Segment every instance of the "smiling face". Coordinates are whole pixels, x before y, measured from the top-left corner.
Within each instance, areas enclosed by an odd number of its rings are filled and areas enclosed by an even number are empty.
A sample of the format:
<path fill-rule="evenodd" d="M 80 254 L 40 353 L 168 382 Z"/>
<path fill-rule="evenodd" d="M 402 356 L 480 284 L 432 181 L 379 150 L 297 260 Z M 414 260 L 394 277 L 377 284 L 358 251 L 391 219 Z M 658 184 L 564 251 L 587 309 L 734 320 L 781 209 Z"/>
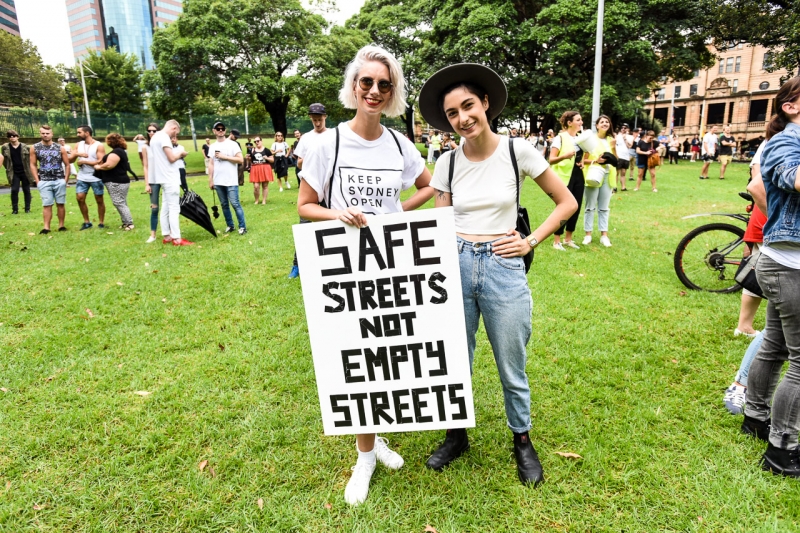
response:
<path fill-rule="evenodd" d="M 489 107 L 488 97 L 484 96 L 483 100 L 463 87 L 458 87 L 445 95 L 443 103 L 445 114 L 455 132 L 468 139 L 475 139 L 484 133 L 491 133 L 486 113 Z"/>
<path fill-rule="evenodd" d="M 567 123 L 567 129 L 573 132 L 577 132 L 583 127 L 583 123 L 582 118 L 580 114 L 576 114 L 571 121 Z"/>
<path fill-rule="evenodd" d="M 608 132 L 610 128 L 610 123 L 608 119 L 604 118 L 600 118 L 596 125 L 598 133 L 602 133 L 602 136 L 605 136 Z"/>
<path fill-rule="evenodd" d="M 275 136 L 275 141 L 279 143 L 284 141 L 283 135 L 281 132 L 277 132 Z"/>
<path fill-rule="evenodd" d="M 379 88 L 382 82 L 391 84 L 391 79 L 388 67 L 382 63 L 377 61 L 368 61 L 361 69 L 354 80 L 353 87 L 357 104 L 357 112 L 365 113 L 370 115 L 381 114 L 391 100 L 393 93 L 391 89 L 387 93 L 382 93 Z M 372 81 L 371 87 L 365 88 L 369 83 L 368 79 Z"/>

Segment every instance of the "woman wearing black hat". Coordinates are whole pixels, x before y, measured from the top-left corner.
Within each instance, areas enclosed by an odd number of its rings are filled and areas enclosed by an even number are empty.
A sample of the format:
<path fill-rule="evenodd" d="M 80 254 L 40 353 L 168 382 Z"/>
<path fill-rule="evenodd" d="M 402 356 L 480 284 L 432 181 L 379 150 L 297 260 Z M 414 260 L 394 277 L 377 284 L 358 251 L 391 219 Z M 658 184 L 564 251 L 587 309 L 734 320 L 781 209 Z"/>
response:
<path fill-rule="evenodd" d="M 530 143 L 499 136 L 491 130 L 490 123 L 504 108 L 507 96 L 505 85 L 498 75 L 489 68 L 474 64 L 458 64 L 442 69 L 427 81 L 420 94 L 420 110 L 427 122 L 436 128 L 457 133 L 466 139 L 465 145 L 439 160 L 431 183 L 436 191 L 436 207 L 454 206 L 470 365 L 472 365 L 479 319 L 483 317 L 503 387 L 508 426 L 513 433 L 514 449 L 519 479 L 525 484 L 539 484 L 543 479 L 543 471 L 536 452 L 529 439 L 530 421 L 530 390 L 526 373 L 526 346 L 531 334 L 532 302 L 522 257 L 564 223 L 578 208 L 576 201 L 542 155 Z M 518 188 L 530 175 L 557 206 L 546 220 L 528 236 L 516 232 Z M 440 470 L 469 449 L 466 429 L 449 429 L 444 442 L 427 461 L 427 467 Z"/>

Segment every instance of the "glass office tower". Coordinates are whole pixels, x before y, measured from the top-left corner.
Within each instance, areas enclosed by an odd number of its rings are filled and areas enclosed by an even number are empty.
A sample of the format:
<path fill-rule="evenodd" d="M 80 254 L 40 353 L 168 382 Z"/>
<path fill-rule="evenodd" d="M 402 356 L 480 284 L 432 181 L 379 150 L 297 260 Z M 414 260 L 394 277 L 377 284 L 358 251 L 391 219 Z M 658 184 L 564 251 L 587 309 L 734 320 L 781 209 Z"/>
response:
<path fill-rule="evenodd" d="M 153 24 L 151 18 L 149 0 L 102 0 L 102 5 L 107 46 L 116 45 L 120 53 L 136 55 L 143 69 L 149 70 L 155 66 L 150 49 L 153 33 Z"/>

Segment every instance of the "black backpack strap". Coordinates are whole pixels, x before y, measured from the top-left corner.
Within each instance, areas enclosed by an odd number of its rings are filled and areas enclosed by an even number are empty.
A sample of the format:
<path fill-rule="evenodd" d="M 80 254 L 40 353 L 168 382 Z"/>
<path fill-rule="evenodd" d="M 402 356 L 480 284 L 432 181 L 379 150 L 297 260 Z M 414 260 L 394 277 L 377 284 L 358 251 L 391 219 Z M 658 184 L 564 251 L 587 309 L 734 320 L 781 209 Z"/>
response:
<path fill-rule="evenodd" d="M 392 130 L 391 128 L 385 128 L 388 130 L 395 142 L 402 157 L 403 154 L 401 146 L 396 136 Z"/>
<path fill-rule="evenodd" d="M 334 128 L 335 130 L 335 147 L 334 160 L 331 175 L 329 181 L 329 187 L 328 196 L 325 201 L 326 207 L 331 208 L 331 198 L 332 194 L 333 184 L 335 173 L 335 168 L 338 161 L 338 156 L 340 140 L 340 135 L 338 125 Z"/>
<path fill-rule="evenodd" d="M 449 162 L 448 181 L 448 185 L 450 189 L 451 201 L 452 205 L 452 183 L 454 175 L 454 170 L 455 158 L 457 149 L 451 151 L 450 161 Z"/>
<path fill-rule="evenodd" d="M 509 137 L 509 148 L 511 160 L 514 169 L 516 186 L 517 196 L 517 205 L 518 211 L 520 206 L 520 194 L 519 173 L 518 164 L 516 159 L 515 152 L 513 145 L 513 138 Z"/>

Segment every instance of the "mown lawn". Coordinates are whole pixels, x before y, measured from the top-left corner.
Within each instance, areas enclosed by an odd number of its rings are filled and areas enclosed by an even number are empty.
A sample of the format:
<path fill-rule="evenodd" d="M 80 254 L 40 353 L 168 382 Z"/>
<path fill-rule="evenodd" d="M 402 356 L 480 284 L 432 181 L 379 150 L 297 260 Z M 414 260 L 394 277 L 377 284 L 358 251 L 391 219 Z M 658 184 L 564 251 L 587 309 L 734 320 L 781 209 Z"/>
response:
<path fill-rule="evenodd" d="M 739 434 L 740 418 L 729 415 L 720 401 L 748 343 L 733 336 L 741 296 L 687 292 L 672 271 L 672 253 L 683 234 L 705 220 L 680 220 L 685 214 L 742 209 L 747 167 L 732 164 L 726 181 L 698 181 L 699 164 L 684 163 L 660 170 L 659 191 L 620 192 L 612 200 L 612 249 L 595 244 L 577 251 L 556 252 L 547 240 L 538 250 L 529 278 L 535 304 L 527 373 L 532 385 L 533 440 L 544 463 L 546 483 L 536 490 L 519 485 L 505 422 L 501 389 L 485 334 L 479 333 L 474 382 L 477 428 L 470 431 L 472 451 L 441 474 L 427 470 L 423 462 L 441 438 L 439 431 L 387 435 L 407 462 L 399 472 L 377 469 L 367 503 L 355 509 L 344 503 L 343 492 L 355 455 L 352 437 L 323 437 L 299 280 L 287 280 L 293 253 L 291 227 L 296 221 L 296 188 L 280 193 L 273 187 L 267 206 L 253 206 L 249 185 L 242 192 L 250 234 L 215 238 L 185 221 L 183 235 L 198 245 L 186 249 L 146 243 L 149 209 L 142 182 L 133 185 L 129 199 L 137 228 L 133 233 L 112 229 L 77 232 L 80 219 L 72 187 L 68 193 L 68 232 L 38 236 L 41 220 L 37 197 L 32 214 L 11 217 L 8 196 L 0 196 L 2 313 L 0 335 L 0 531 L 102 532 L 247 531 L 375 531 L 422 532 L 428 524 L 440 532 L 535 531 L 702 531 L 783 532 L 800 530 L 800 484 L 762 472 L 756 465 L 764 446 Z M 545 217 L 550 203 L 530 182 L 522 196 L 535 222 Z M 190 180 L 210 205 L 211 195 L 201 177 Z M 117 227 L 118 216 L 109 204 L 109 228 Z M 575 452 L 581 459 L 567 459 L 555 452 Z M 763 327 L 763 308 L 755 325 Z"/>

